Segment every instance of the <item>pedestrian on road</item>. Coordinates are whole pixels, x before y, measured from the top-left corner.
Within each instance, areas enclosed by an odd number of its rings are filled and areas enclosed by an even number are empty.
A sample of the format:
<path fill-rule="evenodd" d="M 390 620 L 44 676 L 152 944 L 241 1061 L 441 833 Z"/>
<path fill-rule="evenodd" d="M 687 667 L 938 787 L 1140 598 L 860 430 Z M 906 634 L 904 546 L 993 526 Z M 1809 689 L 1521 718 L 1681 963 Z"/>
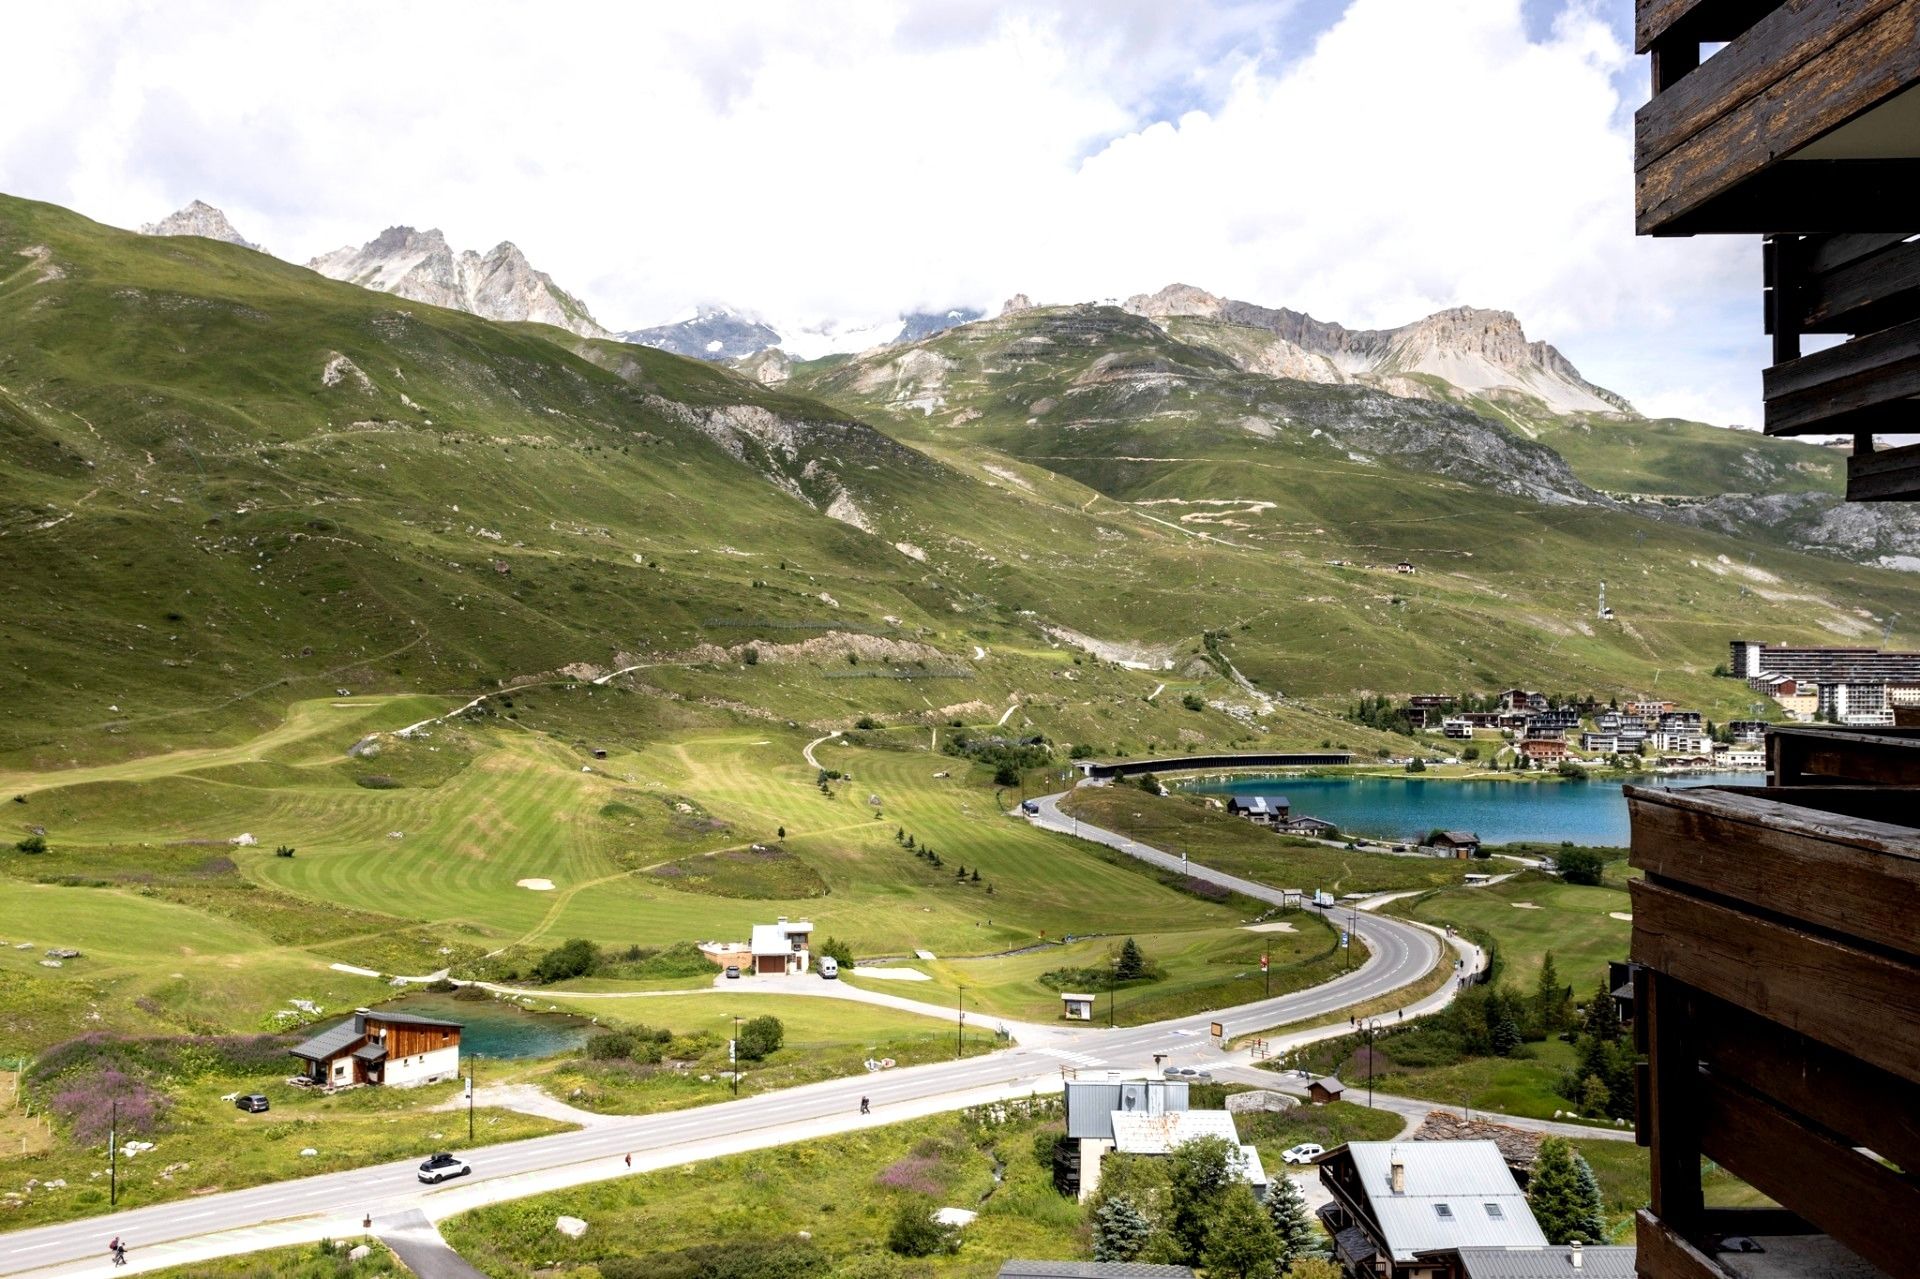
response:
<path fill-rule="evenodd" d="M 624 1159 L 626 1167 L 630 1169 L 632 1165 L 632 1156 L 630 1152 L 625 1155 Z"/>
<path fill-rule="evenodd" d="M 870 1103 L 868 1097 L 864 1096 L 860 1099 L 860 1115 L 870 1115 Z"/>
<path fill-rule="evenodd" d="M 116 1267 L 127 1265 L 126 1253 L 126 1247 L 120 1238 L 116 1236 L 111 1242 L 109 1247 L 112 1263 Z"/>

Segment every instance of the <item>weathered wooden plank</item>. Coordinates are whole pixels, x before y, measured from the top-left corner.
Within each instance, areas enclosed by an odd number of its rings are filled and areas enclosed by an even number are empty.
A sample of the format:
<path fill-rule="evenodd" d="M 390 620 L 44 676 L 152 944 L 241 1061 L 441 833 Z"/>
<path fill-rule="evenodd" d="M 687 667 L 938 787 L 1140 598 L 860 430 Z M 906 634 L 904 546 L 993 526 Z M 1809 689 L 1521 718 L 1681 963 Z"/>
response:
<path fill-rule="evenodd" d="M 1766 736 L 1770 780 L 1777 786 L 1791 787 L 1843 783 L 1895 786 L 1920 786 L 1920 731 L 1896 728 L 1852 729 L 1840 727 L 1782 726 L 1771 729 Z"/>
<path fill-rule="evenodd" d="M 1903 1168 L 1920 1168 L 1920 1086 L 1719 1000 L 1696 995 L 1694 1008 L 1700 1056 L 1710 1071 L 1772 1101 L 1781 1108 L 1857 1145 L 1865 1146 Z"/>
<path fill-rule="evenodd" d="M 1788 319 L 1799 333 L 1867 333 L 1920 316 L 1920 244 L 1895 243 L 1882 251 L 1824 271 L 1792 271 L 1798 278 L 1788 281 Z"/>
<path fill-rule="evenodd" d="M 1887 1229 L 1890 1223 L 1920 1222 L 1920 1183 L 1821 1132 L 1796 1123 L 1791 1116 L 1765 1100 L 1710 1075 L 1704 1078 L 1701 1093 L 1703 1144 L 1707 1155 L 1749 1184 L 1791 1209 L 1860 1257 L 1893 1274 L 1911 1274 L 1913 1258 L 1903 1231 Z"/>
<path fill-rule="evenodd" d="M 1755 798 L 1833 814 L 1839 814 L 1907 829 L 1920 838 L 1920 786 L 1806 784 L 1787 787 L 1761 786 L 1737 786 L 1706 788 L 1689 788 L 1682 793 L 1692 794 L 1710 789 L 1729 796 Z"/>
<path fill-rule="evenodd" d="M 1665 151 L 1643 158 L 1636 175 L 1637 230 L 1653 234 L 1748 180 L 1848 120 L 1920 82 L 1920 0 L 1897 0 L 1857 26 L 1850 26 L 1844 37 L 1730 108 Z M 1721 56 L 1762 33 L 1758 27 L 1654 101 L 1665 99 L 1705 76 Z M 1805 0 L 1838 13 L 1847 0 Z M 1831 228 L 1837 230 L 1879 230 L 1895 228 L 1869 224 Z M 1778 223 L 1763 230 L 1790 231 L 1817 229 Z M 1812 172 L 1798 176 L 1804 182 L 1815 178 Z M 1694 232 L 1721 228 L 1695 225 Z"/>
<path fill-rule="evenodd" d="M 1870 256 L 1904 241 L 1909 237 L 1896 232 L 1838 234 L 1807 237 L 1804 243 L 1804 265 L 1806 270 L 1816 274 L 1831 271 Z"/>
<path fill-rule="evenodd" d="M 1869 454 L 1856 452 L 1847 460 L 1847 501 L 1920 500 L 1920 445 L 1909 445 L 1898 448 L 1879 450 Z M 1915 418 L 1920 420 L 1920 406 L 1916 406 Z"/>
<path fill-rule="evenodd" d="M 1910 358 L 1920 349 L 1920 319 L 1916 319 L 1768 368 L 1763 375 L 1763 394 L 1769 401 L 1810 391 L 1821 391 L 1863 374 L 1879 375 L 1888 367 Z"/>
<path fill-rule="evenodd" d="M 1635 29 L 1636 53 L 1648 53 L 1654 41 L 1669 33 L 1699 42 L 1723 42 L 1733 40 L 1781 0 L 1640 0 L 1636 6 Z"/>
<path fill-rule="evenodd" d="M 1636 1268 L 1642 1279 L 1732 1279 L 1731 1273 L 1721 1267 L 1654 1212 L 1642 1208 L 1636 1214 Z"/>
<path fill-rule="evenodd" d="M 1704 899 L 1649 877 L 1630 884 L 1634 917 L 1631 958 L 1665 975 L 1910 1080 L 1920 1080 L 1920 966 Z"/>
<path fill-rule="evenodd" d="M 1920 956 L 1920 830 L 1798 805 L 1728 789 L 1711 788 L 1683 791 L 1634 788 L 1628 798 L 1632 835 L 1629 863 L 1663 880 L 1683 884 L 1821 929 Z"/>
<path fill-rule="evenodd" d="M 1914 320 L 1770 367 L 1763 374 L 1766 428 L 1768 434 L 1787 434 L 1817 429 L 1849 434 L 1851 427 L 1839 425 L 1855 414 L 1892 411 L 1900 407 L 1898 402 L 1920 394 L 1920 320 Z"/>
<path fill-rule="evenodd" d="M 1900 0 L 1785 0 L 1691 73 L 1657 94 L 1635 114 L 1635 166 L 1642 169 L 1848 37 L 1857 28 L 1897 4 Z"/>
<path fill-rule="evenodd" d="M 1761 235 L 1780 232 L 1823 234 L 1851 231 L 1909 234 L 1913 228 L 1913 212 L 1907 193 L 1920 186 L 1920 160 L 1901 159 L 1795 160 L 1762 171 L 1681 214 L 1638 225 L 1639 233 L 1660 236 L 1724 233 Z"/>

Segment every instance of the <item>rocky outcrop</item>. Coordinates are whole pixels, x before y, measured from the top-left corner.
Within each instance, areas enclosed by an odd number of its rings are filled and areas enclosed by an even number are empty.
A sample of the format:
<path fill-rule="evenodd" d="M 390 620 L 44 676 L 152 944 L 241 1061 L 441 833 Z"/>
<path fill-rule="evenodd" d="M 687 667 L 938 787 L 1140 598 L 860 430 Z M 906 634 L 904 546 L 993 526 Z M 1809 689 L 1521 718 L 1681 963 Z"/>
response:
<path fill-rule="evenodd" d="M 1125 309 L 1154 320 L 1193 316 L 1270 332 L 1288 346 L 1276 353 L 1275 366 L 1299 370 L 1271 374 L 1313 381 L 1368 380 L 1383 386 L 1396 377 L 1392 389 L 1403 394 L 1419 388 L 1407 375 L 1435 376 L 1463 391 L 1483 395 L 1519 394 L 1538 399 L 1554 412 L 1632 413 L 1631 405 L 1620 396 L 1588 382 L 1562 353 L 1546 342 L 1528 341 L 1518 319 L 1510 312 L 1458 306 L 1390 330 L 1353 330 L 1284 308 L 1271 308 L 1220 297 L 1190 285 L 1172 284 L 1152 295 L 1137 295 L 1124 302 Z"/>
<path fill-rule="evenodd" d="M 232 225 L 225 214 L 219 209 L 195 199 L 187 205 L 157 222 L 145 224 L 140 229 L 141 234 L 153 236 L 198 236 L 261 251 L 261 246 L 244 238 Z"/>
<path fill-rule="evenodd" d="M 423 232 L 397 225 L 359 248 L 347 246 L 311 260 L 307 266 L 325 276 L 394 295 L 467 312 L 494 320 L 551 324 L 589 338 L 612 336 L 591 315 L 584 303 L 560 287 L 544 272 L 536 270 L 517 246 L 505 241 L 483 255 L 471 250 L 455 251 L 437 228 Z"/>
<path fill-rule="evenodd" d="M 1033 309 L 1034 304 L 1025 293 L 1016 293 L 1006 300 L 1002 305 L 998 314 L 1004 316 L 1015 314 L 1022 311 Z"/>
<path fill-rule="evenodd" d="M 1852 561 L 1920 572 L 1920 510 L 1903 503 L 1848 503 L 1837 495 L 1825 493 L 1790 493 L 1786 494 L 1724 494 L 1701 500 L 1671 499 L 1635 503 L 1633 509 L 1660 519 L 1739 537 L 1762 536 L 1800 550 L 1829 555 Z"/>

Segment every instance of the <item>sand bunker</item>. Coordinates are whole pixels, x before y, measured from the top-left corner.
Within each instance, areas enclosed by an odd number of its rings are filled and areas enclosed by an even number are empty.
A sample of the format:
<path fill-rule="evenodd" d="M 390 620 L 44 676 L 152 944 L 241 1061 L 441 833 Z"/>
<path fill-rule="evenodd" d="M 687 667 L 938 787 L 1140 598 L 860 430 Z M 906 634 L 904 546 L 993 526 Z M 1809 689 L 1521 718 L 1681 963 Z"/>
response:
<path fill-rule="evenodd" d="M 850 970 L 852 975 L 887 980 L 918 981 L 931 981 L 930 975 L 918 970 L 903 968 L 890 968 L 861 967 Z"/>
<path fill-rule="evenodd" d="M 1297 930 L 1293 924 L 1285 921 L 1271 921 L 1262 923 L 1242 926 L 1244 930 L 1258 932 L 1296 932 Z"/>
<path fill-rule="evenodd" d="M 536 891 L 551 891 L 554 887 L 553 881 L 545 878 L 524 878 L 517 881 L 517 886 Z"/>

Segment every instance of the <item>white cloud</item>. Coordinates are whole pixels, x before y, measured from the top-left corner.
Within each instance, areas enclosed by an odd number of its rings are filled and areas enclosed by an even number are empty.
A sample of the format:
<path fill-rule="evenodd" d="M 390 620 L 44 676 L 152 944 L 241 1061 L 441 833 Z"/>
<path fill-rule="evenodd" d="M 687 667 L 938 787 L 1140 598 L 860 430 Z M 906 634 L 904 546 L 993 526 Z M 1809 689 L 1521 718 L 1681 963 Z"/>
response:
<path fill-rule="evenodd" d="M 809 4 L 535 6 L 530 4 L 34 6 L 10 19 L 10 44 L 35 51 L 0 80 L 0 188 L 69 204 L 104 221 L 137 226 L 197 196 L 226 208 L 244 234 L 297 261 L 400 222 L 441 226 L 456 244 L 483 248 L 510 237 L 617 328 L 664 320 L 701 301 L 725 301 L 781 317 L 872 319 L 917 306 L 993 305 L 1014 290 L 1057 301 L 1120 295 L 1176 280 L 1357 325 L 1394 324 L 1454 303 L 1510 308 L 1594 375 L 1658 412 L 1685 407 L 1753 421 L 1753 350 L 1754 247 L 1744 242 L 1635 240 L 1631 232 L 1630 100 L 1641 71 L 1590 0 L 1573 0 L 1531 40 L 1519 0 L 1355 0 L 1323 31 L 1290 0 L 1248 4 L 909 3 L 824 0 Z"/>

